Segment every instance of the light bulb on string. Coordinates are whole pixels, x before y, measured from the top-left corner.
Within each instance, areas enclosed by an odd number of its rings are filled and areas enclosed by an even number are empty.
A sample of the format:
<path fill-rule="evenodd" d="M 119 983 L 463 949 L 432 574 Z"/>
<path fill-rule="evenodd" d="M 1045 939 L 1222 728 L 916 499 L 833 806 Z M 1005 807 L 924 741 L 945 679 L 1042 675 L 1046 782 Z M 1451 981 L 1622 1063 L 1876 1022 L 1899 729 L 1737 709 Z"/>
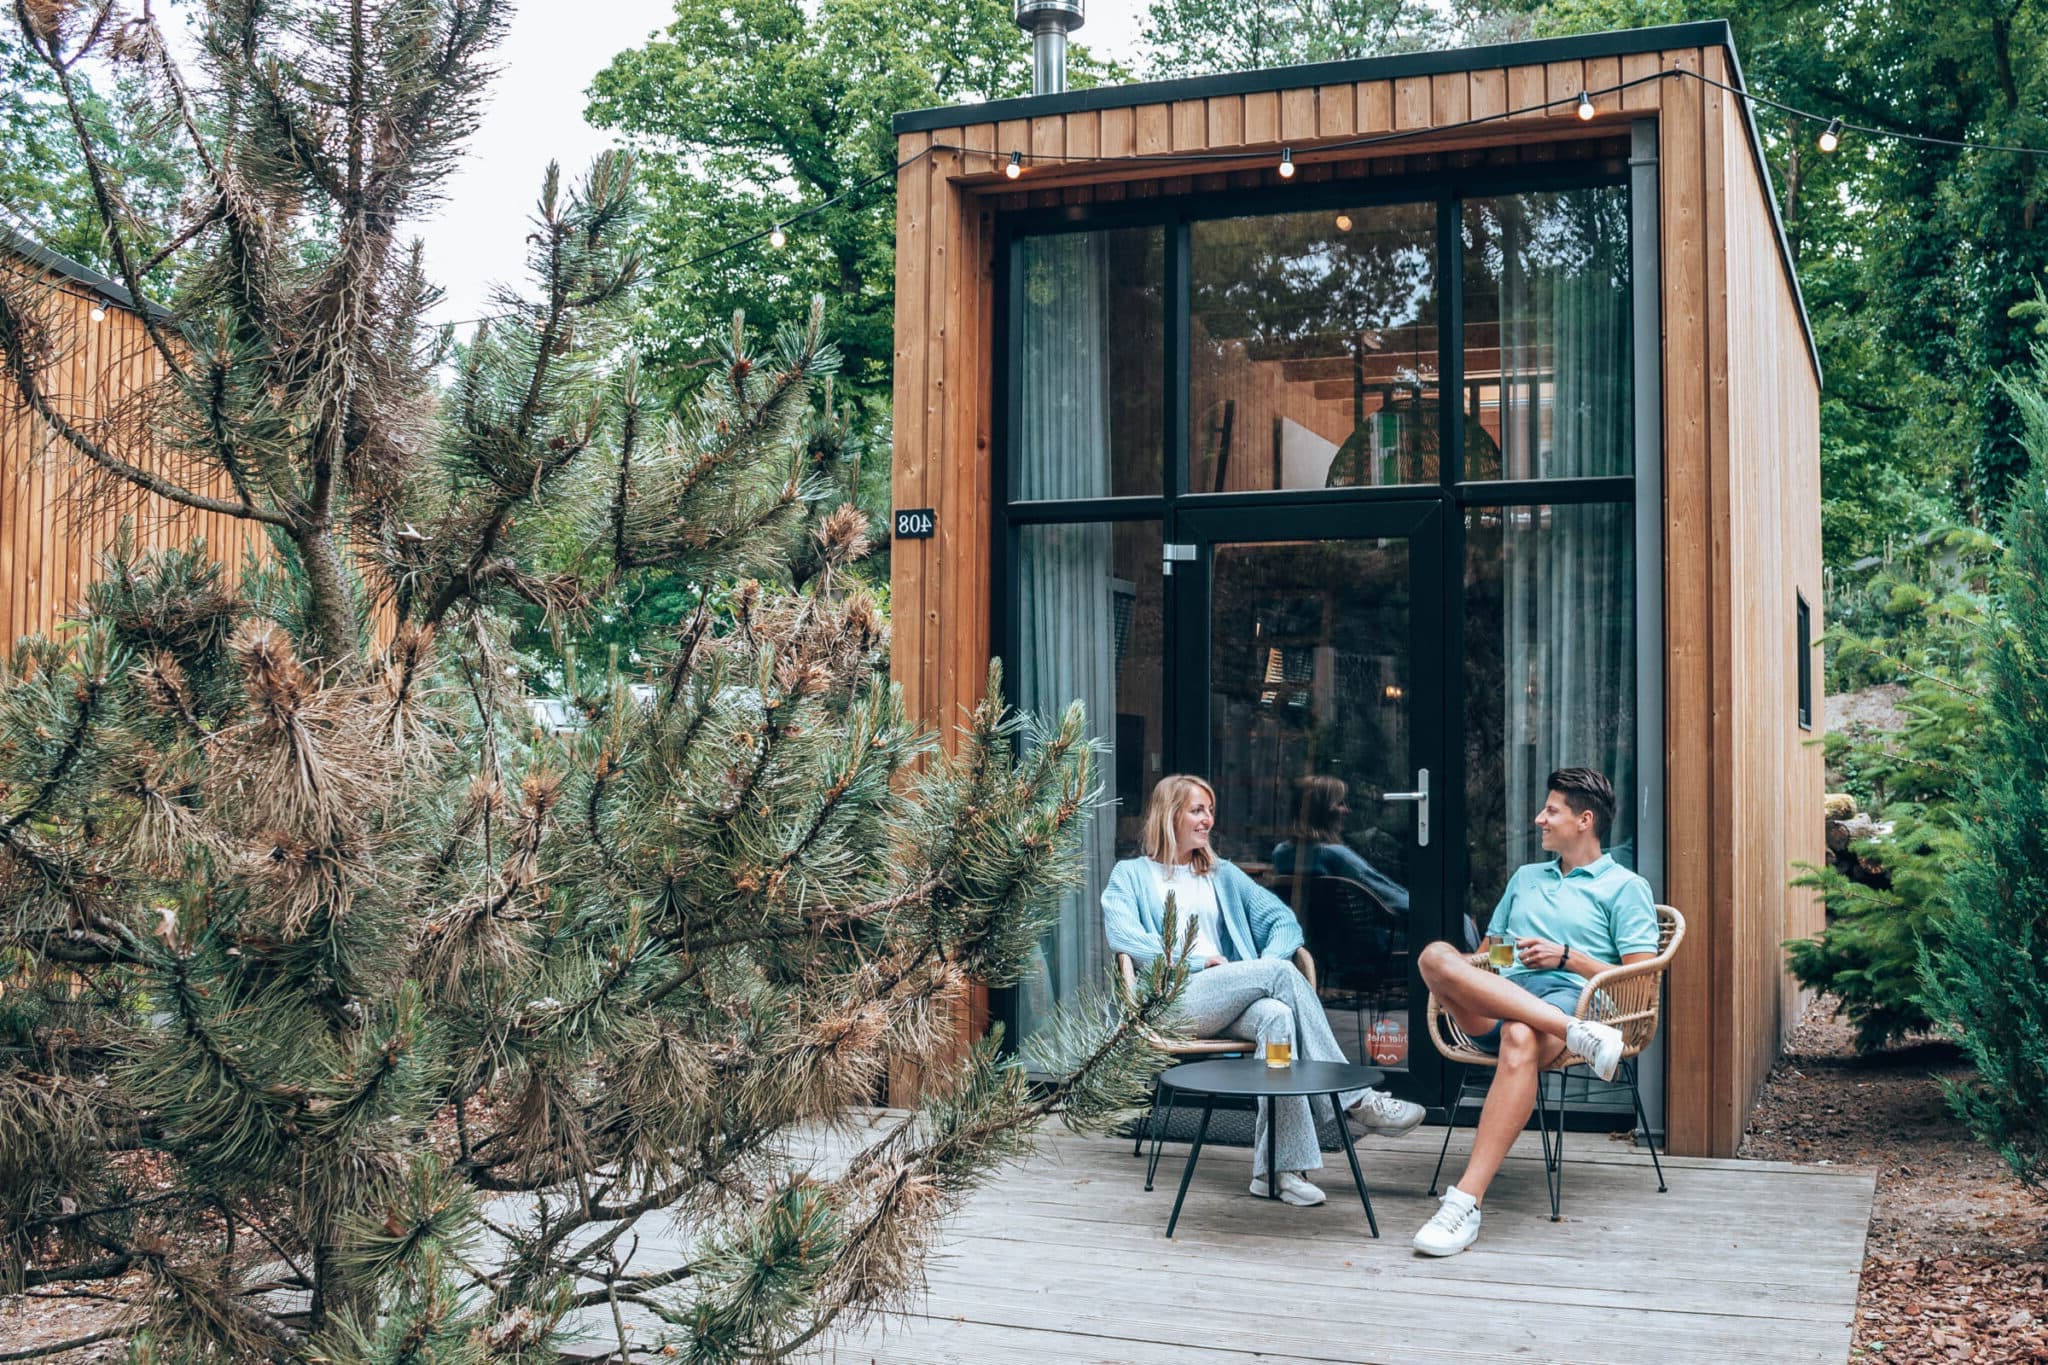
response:
<path fill-rule="evenodd" d="M 1348 214 L 1339 213 L 1334 220 L 1336 228 L 1341 232 L 1349 232 L 1354 225 L 1353 220 Z"/>
<path fill-rule="evenodd" d="M 1014 180 L 1020 177 L 1023 169 L 1020 150 L 1012 150 L 1009 160 L 1004 169 L 1004 173 L 1007 178 Z"/>
<path fill-rule="evenodd" d="M 1839 146 L 1842 129 L 1842 120 L 1835 117 L 1818 137 L 1818 144 L 1821 151 L 1827 153 L 1834 153 Z"/>
<path fill-rule="evenodd" d="M 1595 116 L 1596 110 L 1588 93 L 1582 90 L 1577 96 L 1576 115 L 1582 121 L 1591 121 Z"/>
<path fill-rule="evenodd" d="M 785 246 L 787 239 L 785 231 L 781 224 L 777 223 L 772 228 L 768 236 L 768 242 L 773 247 L 779 249 Z"/>
<path fill-rule="evenodd" d="M 107 314 L 104 300 L 94 298 L 89 311 L 90 320 L 95 323 L 103 322 L 106 318 Z"/>
<path fill-rule="evenodd" d="M 1284 179 L 1291 179 L 1295 173 L 1295 167 L 1292 159 L 1291 148 L 1283 148 L 1278 170 L 1279 176 Z"/>

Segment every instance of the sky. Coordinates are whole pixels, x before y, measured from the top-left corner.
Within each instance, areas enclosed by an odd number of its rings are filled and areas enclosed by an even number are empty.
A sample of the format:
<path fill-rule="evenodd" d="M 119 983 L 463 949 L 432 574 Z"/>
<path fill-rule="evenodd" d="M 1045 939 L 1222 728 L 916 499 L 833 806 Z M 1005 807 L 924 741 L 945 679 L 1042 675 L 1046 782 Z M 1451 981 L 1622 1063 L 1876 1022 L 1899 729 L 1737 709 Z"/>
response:
<path fill-rule="evenodd" d="M 617 52 L 642 43 L 673 14 L 672 0 L 523 0 L 497 57 L 500 70 L 486 112 L 462 166 L 443 187 L 443 201 L 413 228 L 426 244 L 428 272 L 445 290 L 435 321 L 472 319 L 486 312 L 492 283 L 520 283 L 525 235 L 547 161 L 560 160 L 565 178 L 576 177 L 609 142 L 609 135 L 584 123 L 585 89 Z M 1133 56 L 1144 0 L 1088 0 L 1086 21 L 1077 38 L 1105 54 Z M 1016 35 L 1021 50 L 1029 47 L 1022 30 Z"/>

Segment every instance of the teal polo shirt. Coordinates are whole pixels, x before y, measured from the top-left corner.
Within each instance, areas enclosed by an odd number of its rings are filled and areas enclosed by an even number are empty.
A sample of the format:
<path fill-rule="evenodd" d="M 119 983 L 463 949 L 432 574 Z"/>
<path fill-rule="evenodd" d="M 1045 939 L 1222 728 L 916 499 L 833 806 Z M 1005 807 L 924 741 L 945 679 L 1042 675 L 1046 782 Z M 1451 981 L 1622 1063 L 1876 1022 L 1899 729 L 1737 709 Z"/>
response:
<path fill-rule="evenodd" d="M 1536 938 L 1569 945 L 1573 950 L 1611 964 L 1619 964 L 1626 954 L 1657 951 L 1659 934 L 1653 895 L 1646 880 L 1605 855 L 1565 875 L 1556 859 L 1522 866 L 1512 876 L 1490 922 L 1487 934 L 1495 938 Z M 1582 986 L 1586 978 L 1562 969 L 1529 969 L 1517 963 L 1502 973 L 1540 994 L 1547 986 Z"/>

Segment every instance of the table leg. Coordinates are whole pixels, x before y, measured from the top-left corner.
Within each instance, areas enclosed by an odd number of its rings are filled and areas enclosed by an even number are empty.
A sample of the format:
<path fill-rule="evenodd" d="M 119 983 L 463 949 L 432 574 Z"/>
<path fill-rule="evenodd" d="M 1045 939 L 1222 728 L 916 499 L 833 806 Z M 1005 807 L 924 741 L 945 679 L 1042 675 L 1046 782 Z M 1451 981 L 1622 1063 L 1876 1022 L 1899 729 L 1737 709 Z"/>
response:
<path fill-rule="evenodd" d="M 1144 1188 L 1147 1193 L 1153 1190 L 1156 1170 L 1160 1160 L 1163 1141 L 1177 1100 L 1178 1089 L 1167 1085 L 1164 1089 L 1166 1100 L 1166 1108 L 1163 1118 L 1159 1115 L 1155 1104 L 1151 1151 L 1148 1160 Z"/>
<path fill-rule="evenodd" d="M 1379 1236 L 1379 1231 L 1350 1130 L 1340 1107 L 1341 1093 L 1332 1095 L 1333 1106 L 1338 1106 L 1337 1123 L 1353 1176 L 1367 1216 L 1371 1234 L 1376 1240 Z"/>
<path fill-rule="evenodd" d="M 1166 1232 L 1167 1239 L 1172 1237 L 1183 1202 L 1205 1138 L 1207 1129 L 1214 1105 L 1214 1096 L 1205 1096 L 1203 1112 L 1187 1161 Z"/>
<path fill-rule="evenodd" d="M 1280 1198 L 1280 1188 L 1277 1181 L 1277 1135 L 1276 1130 L 1277 1112 L 1271 1100 L 1259 1100 L 1258 1104 L 1263 1110 L 1266 1121 L 1266 1136 L 1268 1147 L 1268 1160 L 1267 1167 L 1269 1190 L 1268 1199 L 1276 1200 Z M 1255 1142 L 1258 1116 L 1255 1112 Z"/>

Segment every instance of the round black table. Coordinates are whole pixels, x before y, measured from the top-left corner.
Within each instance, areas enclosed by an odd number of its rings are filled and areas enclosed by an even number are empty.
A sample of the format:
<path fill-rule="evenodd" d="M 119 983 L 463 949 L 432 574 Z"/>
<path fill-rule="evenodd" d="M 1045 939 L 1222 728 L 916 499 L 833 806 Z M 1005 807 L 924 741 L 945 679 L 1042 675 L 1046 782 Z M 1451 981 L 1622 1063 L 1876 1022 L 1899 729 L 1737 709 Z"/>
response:
<path fill-rule="evenodd" d="M 1337 1125 L 1373 1238 L 1380 1236 L 1351 1133 L 1337 1099 L 1340 1093 L 1377 1087 L 1385 1079 L 1382 1070 L 1351 1064 L 1297 1060 L 1287 1068 L 1269 1067 L 1261 1057 L 1190 1062 L 1169 1068 L 1159 1078 L 1168 1110 L 1155 1130 L 1154 1145 L 1148 1162 L 1145 1189 L 1151 1191 L 1166 1123 L 1180 1094 L 1200 1099 L 1204 1110 L 1185 1165 L 1166 1233 L 1171 1238 L 1218 1098 L 1252 1098 L 1261 1109 L 1274 1098 L 1328 1096 L 1335 1111 Z M 1278 1199 L 1276 1125 L 1268 1118 L 1268 1198 Z"/>

